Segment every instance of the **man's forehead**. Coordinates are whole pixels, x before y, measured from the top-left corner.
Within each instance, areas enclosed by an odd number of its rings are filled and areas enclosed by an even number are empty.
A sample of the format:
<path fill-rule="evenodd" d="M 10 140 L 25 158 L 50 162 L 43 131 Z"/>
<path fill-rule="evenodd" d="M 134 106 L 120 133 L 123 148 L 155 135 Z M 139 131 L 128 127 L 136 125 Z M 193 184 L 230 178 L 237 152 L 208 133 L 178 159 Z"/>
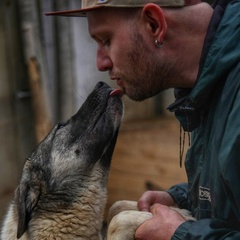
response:
<path fill-rule="evenodd" d="M 95 10 L 87 13 L 88 24 L 89 34 L 94 38 L 100 33 L 102 33 L 107 32 L 110 26 L 111 26 L 110 24 L 116 17 L 115 15 L 110 12 L 112 11 L 104 11 L 104 9 Z"/>

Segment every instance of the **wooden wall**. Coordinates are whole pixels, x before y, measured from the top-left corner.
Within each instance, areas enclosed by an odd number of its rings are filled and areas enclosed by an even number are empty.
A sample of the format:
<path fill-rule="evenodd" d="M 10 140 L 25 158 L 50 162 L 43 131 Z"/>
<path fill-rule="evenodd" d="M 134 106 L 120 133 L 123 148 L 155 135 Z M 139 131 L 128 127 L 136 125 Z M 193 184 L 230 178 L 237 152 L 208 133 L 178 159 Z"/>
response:
<path fill-rule="evenodd" d="M 12 0 L 10 5 L 7 1 L 0 1 L 0 85 L 0 163 L 1 167 L 0 172 L 0 220 L 7 207 L 8 203 L 13 196 L 13 192 L 19 179 L 20 173 L 25 159 L 36 144 L 34 134 L 32 120 L 31 102 L 29 97 L 28 84 L 27 75 L 24 62 L 19 32 L 19 28 L 16 9 L 16 2 Z"/>
<path fill-rule="evenodd" d="M 167 117 L 165 118 L 158 118 L 141 121 L 136 121 L 125 123 L 123 123 L 119 136 L 113 158 L 109 181 L 109 195 L 107 209 L 117 200 L 138 200 L 141 195 L 148 189 L 148 183 L 153 184 L 154 188 L 161 190 L 165 190 L 177 183 L 186 182 L 186 176 L 184 167 L 180 168 L 179 159 L 180 144 L 179 135 L 179 124 L 175 118 L 171 117 Z M 186 149 L 188 142 L 186 138 Z"/>

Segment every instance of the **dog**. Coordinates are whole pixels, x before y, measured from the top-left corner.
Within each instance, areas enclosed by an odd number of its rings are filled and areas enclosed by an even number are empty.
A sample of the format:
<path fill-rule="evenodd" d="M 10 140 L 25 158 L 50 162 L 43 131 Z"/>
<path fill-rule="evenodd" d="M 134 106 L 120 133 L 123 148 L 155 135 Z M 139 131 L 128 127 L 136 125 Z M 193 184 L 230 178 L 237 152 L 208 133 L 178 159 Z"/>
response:
<path fill-rule="evenodd" d="M 25 163 L 21 178 L 20 183 L 15 191 L 15 195 L 6 215 L 3 224 L 1 235 L 1 240 L 35 240 L 54 239 L 69 240 L 73 239 L 92 240 L 98 240 L 102 239 L 101 232 L 103 217 L 107 196 L 107 182 L 111 160 L 123 114 L 123 104 L 121 98 L 122 94 L 121 90 L 114 90 L 105 83 L 99 82 L 78 111 L 69 121 L 55 125 L 46 138 L 39 144 Z"/>

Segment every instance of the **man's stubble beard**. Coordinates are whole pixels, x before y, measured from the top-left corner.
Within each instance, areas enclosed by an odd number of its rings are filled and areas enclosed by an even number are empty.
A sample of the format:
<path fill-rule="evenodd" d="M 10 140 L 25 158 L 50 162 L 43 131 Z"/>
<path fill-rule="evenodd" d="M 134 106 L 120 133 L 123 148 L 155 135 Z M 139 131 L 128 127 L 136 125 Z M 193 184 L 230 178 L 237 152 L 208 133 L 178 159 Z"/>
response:
<path fill-rule="evenodd" d="M 132 42 L 131 51 L 127 55 L 127 59 L 126 63 L 129 65 L 125 65 L 124 69 L 125 69 L 124 75 L 125 87 L 124 91 L 129 98 L 136 101 L 142 101 L 146 99 L 154 96 L 160 92 L 169 88 L 173 86 L 176 78 L 176 74 L 174 72 L 174 63 L 170 64 L 166 61 L 155 54 L 157 53 L 151 54 L 151 50 L 144 40 L 142 36 L 136 31 L 131 35 Z M 156 48 L 156 51 L 161 51 L 161 49 Z"/>

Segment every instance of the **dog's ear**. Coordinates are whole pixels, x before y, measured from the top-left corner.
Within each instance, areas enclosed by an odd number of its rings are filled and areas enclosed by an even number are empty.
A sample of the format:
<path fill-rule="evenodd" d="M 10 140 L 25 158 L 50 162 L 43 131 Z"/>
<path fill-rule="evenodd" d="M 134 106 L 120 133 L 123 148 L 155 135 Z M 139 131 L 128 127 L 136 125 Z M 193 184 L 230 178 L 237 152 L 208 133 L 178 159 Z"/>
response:
<path fill-rule="evenodd" d="M 34 187 L 34 189 L 32 183 L 30 186 L 31 179 L 29 176 L 29 171 L 26 172 L 28 173 L 23 174 L 22 179 L 17 189 L 16 190 L 15 197 L 15 201 L 17 205 L 18 217 L 18 224 L 17 237 L 18 239 L 23 235 L 26 230 L 28 226 L 28 224 L 31 219 L 32 211 L 37 204 L 40 191 L 38 187 Z"/>

